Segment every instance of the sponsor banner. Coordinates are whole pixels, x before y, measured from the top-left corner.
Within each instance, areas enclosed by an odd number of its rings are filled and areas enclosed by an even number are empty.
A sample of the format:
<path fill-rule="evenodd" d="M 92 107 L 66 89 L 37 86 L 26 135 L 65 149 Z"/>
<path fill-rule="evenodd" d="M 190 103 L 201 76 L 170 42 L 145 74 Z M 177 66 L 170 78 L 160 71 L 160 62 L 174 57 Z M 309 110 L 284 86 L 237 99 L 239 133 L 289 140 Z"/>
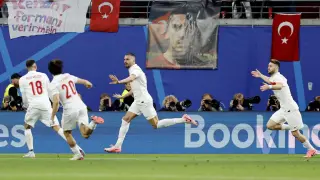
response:
<path fill-rule="evenodd" d="M 272 114 L 265 112 L 261 113 L 257 112 L 252 112 L 234 113 L 230 112 L 216 113 L 200 113 L 197 112 L 189 114 L 199 122 L 199 126 L 195 127 L 188 124 L 179 124 L 166 128 L 154 130 L 144 117 L 140 116 L 132 122 L 128 133 L 123 145 L 123 153 L 148 154 L 304 154 L 306 150 L 290 133 L 290 131 L 274 131 L 266 130 L 265 124 Z M 88 153 L 103 153 L 103 148 L 115 143 L 117 139 L 119 129 L 123 113 L 114 112 L 110 113 L 94 113 L 106 119 L 105 124 L 98 126 L 90 139 L 83 139 L 78 130 L 74 130 L 74 136 L 79 145 Z M 0 153 L 22 153 L 27 152 L 23 129 L 23 123 L 24 113 L 7 113 L 0 113 Z M 34 144 L 35 153 L 72 153 L 66 143 L 51 129 L 38 122 L 33 130 Z M 301 132 L 308 137 L 312 145 L 319 149 L 320 145 L 319 132 L 320 128 L 319 113 L 302 113 L 305 125 Z M 159 113 L 159 119 L 175 117 L 181 117 L 184 113 Z M 61 114 L 59 114 L 59 119 L 61 118 Z"/>

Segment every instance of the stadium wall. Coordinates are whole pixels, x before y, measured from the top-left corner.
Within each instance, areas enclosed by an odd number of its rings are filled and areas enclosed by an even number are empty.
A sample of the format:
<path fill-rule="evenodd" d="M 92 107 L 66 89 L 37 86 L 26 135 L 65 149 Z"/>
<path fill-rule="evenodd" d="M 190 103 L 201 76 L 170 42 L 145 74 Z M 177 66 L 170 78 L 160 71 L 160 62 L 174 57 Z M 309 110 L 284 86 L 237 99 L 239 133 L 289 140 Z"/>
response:
<path fill-rule="evenodd" d="M 10 75 L 15 72 L 25 73 L 24 64 L 27 59 L 34 59 L 38 61 L 39 70 L 48 73 L 47 64 L 51 59 L 59 58 L 65 61 L 65 71 L 83 78 L 91 80 L 94 85 L 93 89 L 87 90 L 83 87 L 78 87 L 78 91 L 81 93 L 86 104 L 94 110 L 98 110 L 100 94 L 105 92 L 109 94 L 121 93 L 124 87 L 120 86 L 109 85 L 108 74 L 115 74 L 120 78 L 126 77 L 128 73 L 123 64 L 123 55 L 127 52 L 134 52 L 137 56 L 137 62 L 146 72 L 148 79 L 148 88 L 156 103 L 158 110 L 165 95 L 174 94 L 181 100 L 188 98 L 192 100 L 193 104 L 190 110 L 195 110 L 199 107 L 201 95 L 208 92 L 227 106 L 235 93 L 242 92 L 248 97 L 260 95 L 262 99 L 261 103 L 255 106 L 255 110 L 265 110 L 269 93 L 261 93 L 258 87 L 262 84 L 261 80 L 253 79 L 249 71 L 258 68 L 265 74 L 270 56 L 271 38 L 271 26 L 221 26 L 219 30 L 218 55 L 218 70 L 145 70 L 146 52 L 146 26 L 121 27 L 118 33 L 109 33 L 87 32 L 80 34 L 71 33 L 42 36 L 35 36 L 27 38 L 9 39 L 8 27 L 0 27 L 0 90 L 1 96 L 9 81 Z M 281 71 L 287 78 L 294 98 L 298 101 L 301 111 L 305 109 L 307 103 L 320 92 L 319 77 L 315 75 L 318 71 L 320 55 L 318 51 L 320 26 L 302 26 L 300 39 L 300 62 L 282 64 Z M 313 82 L 313 90 L 308 90 L 308 82 Z"/>
<path fill-rule="evenodd" d="M 132 122 L 123 146 L 123 153 L 138 154 L 302 154 L 306 152 L 305 148 L 291 135 L 289 131 L 274 131 L 266 130 L 265 125 L 271 114 L 266 112 L 245 112 L 239 113 L 224 112 L 220 113 L 191 113 L 190 115 L 200 123 L 198 127 L 181 124 L 162 129 L 154 130 L 142 116 L 140 116 Z M 123 113 L 112 112 L 108 113 L 95 113 L 106 120 L 105 124 L 98 126 L 92 136 L 88 139 L 83 139 L 78 130 L 73 131 L 75 138 L 80 146 L 88 153 L 103 153 L 103 148 L 108 146 L 116 141 Z M 23 132 L 23 125 L 24 113 L 18 113 L 2 112 L 0 116 L 0 153 L 22 153 L 27 152 L 27 149 Z M 34 144 L 35 153 L 71 153 L 66 143 L 51 129 L 38 122 L 33 130 Z M 311 143 L 319 150 L 320 145 L 319 132 L 320 128 L 319 117 L 318 113 L 302 113 L 305 126 L 302 131 L 304 135 L 308 137 Z M 182 113 L 159 113 L 159 118 L 182 117 Z M 61 118 L 60 112 L 57 118 Z"/>

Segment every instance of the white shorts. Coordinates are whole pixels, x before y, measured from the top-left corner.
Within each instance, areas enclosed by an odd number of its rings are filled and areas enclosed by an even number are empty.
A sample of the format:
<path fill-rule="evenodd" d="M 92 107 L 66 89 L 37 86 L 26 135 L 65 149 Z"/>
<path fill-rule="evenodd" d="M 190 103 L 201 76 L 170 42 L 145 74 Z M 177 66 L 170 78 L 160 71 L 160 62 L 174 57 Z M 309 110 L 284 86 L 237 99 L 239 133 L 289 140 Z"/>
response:
<path fill-rule="evenodd" d="M 287 122 L 289 126 L 291 131 L 299 130 L 303 128 L 304 124 L 303 123 L 301 114 L 299 110 L 294 110 L 288 111 L 280 108 L 280 109 L 273 114 L 270 119 L 276 122 L 281 124 L 285 122 Z"/>
<path fill-rule="evenodd" d="M 88 114 L 87 109 L 88 108 L 85 108 L 81 109 L 71 109 L 63 112 L 62 117 L 62 127 L 64 131 L 68 130 L 72 130 L 76 128 L 77 125 L 77 123 L 80 129 L 80 125 L 83 124 L 87 126 L 89 122 Z"/>
<path fill-rule="evenodd" d="M 147 120 L 149 120 L 157 116 L 157 114 L 152 101 L 146 102 L 142 102 L 134 101 L 131 105 L 128 111 L 138 115 L 141 115 L 141 112 L 144 115 Z"/>
<path fill-rule="evenodd" d="M 52 109 L 48 110 L 42 110 L 34 108 L 28 108 L 25 117 L 25 123 L 33 127 L 33 128 L 35 127 L 35 123 L 39 120 L 45 125 L 48 127 L 50 127 L 60 125 L 58 120 L 56 116 L 55 117 L 54 122 L 53 124 L 51 119 Z"/>

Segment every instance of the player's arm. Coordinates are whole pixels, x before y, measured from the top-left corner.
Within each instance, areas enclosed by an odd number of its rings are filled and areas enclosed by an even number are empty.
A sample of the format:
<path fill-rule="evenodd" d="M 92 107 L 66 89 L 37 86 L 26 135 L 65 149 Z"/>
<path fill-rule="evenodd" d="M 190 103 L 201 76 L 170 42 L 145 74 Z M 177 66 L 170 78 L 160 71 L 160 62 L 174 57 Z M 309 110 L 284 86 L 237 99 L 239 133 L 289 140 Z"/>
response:
<path fill-rule="evenodd" d="M 115 94 L 112 96 L 119 99 L 123 99 L 129 96 L 133 95 L 133 93 L 131 89 L 129 92 L 122 96 L 119 94 Z"/>
<path fill-rule="evenodd" d="M 118 78 L 114 75 L 109 75 L 109 76 L 112 81 L 112 82 L 109 83 L 112 84 L 125 84 L 131 82 L 137 78 L 137 75 L 133 74 L 130 75 L 130 76 L 122 80 L 118 80 Z"/>
<path fill-rule="evenodd" d="M 281 90 L 284 85 L 282 82 L 271 82 L 271 84 L 263 83 L 265 84 L 261 86 L 260 89 L 261 91 L 265 91 L 269 89 L 272 90 Z"/>
<path fill-rule="evenodd" d="M 260 71 L 256 69 L 256 70 L 251 72 L 252 76 L 259 78 L 260 78 L 264 81 L 269 84 L 271 84 L 271 81 L 270 81 L 268 76 L 263 75 Z"/>
<path fill-rule="evenodd" d="M 276 90 L 281 90 L 283 86 L 284 88 L 284 85 L 280 82 L 271 82 L 271 85 L 269 85 L 269 89 Z"/>
<path fill-rule="evenodd" d="M 77 79 L 75 82 L 78 84 L 82 84 L 86 86 L 87 88 L 91 88 L 92 87 L 92 83 L 89 81 L 84 79 L 78 78 Z"/>
<path fill-rule="evenodd" d="M 59 98 L 59 94 L 57 93 L 53 95 L 52 98 L 52 109 L 53 107 L 52 111 L 51 120 L 54 121 L 54 119 L 56 115 L 56 114 L 58 111 L 59 107 L 59 103 L 60 99 Z"/>

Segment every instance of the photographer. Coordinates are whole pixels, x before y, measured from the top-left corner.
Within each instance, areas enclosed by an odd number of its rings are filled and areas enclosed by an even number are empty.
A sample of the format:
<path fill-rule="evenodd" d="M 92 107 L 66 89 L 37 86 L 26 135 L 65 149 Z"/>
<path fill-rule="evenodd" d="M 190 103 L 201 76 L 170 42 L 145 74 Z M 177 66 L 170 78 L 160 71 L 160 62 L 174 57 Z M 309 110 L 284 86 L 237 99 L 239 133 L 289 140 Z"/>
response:
<path fill-rule="evenodd" d="M 15 111 L 13 112 L 19 111 L 23 111 L 24 109 L 22 107 L 22 98 L 18 96 L 18 98 L 17 96 L 15 101 L 11 96 L 6 96 L 3 101 L 4 102 L 1 108 L 2 111 Z"/>
<path fill-rule="evenodd" d="M 253 109 L 253 105 L 251 104 L 256 104 L 260 103 L 260 98 L 261 97 L 257 96 L 250 98 L 244 99 L 244 95 L 240 93 L 236 93 L 238 94 L 235 94 L 233 100 L 231 100 L 230 105 L 230 111 L 251 111 Z"/>
<path fill-rule="evenodd" d="M 205 93 L 202 97 L 200 108 L 199 107 L 198 111 L 213 111 L 211 112 L 223 111 L 222 107 L 220 106 L 220 102 L 216 101 L 218 100 L 213 99 L 212 95 L 208 93 Z"/>
<path fill-rule="evenodd" d="M 163 101 L 163 107 L 159 110 L 162 111 L 169 111 L 173 112 L 184 111 L 192 105 L 192 102 L 189 100 L 188 99 L 180 102 L 178 100 L 174 95 L 169 95 L 168 97 L 167 95 Z"/>
<path fill-rule="evenodd" d="M 308 105 L 305 111 L 315 111 L 319 112 L 320 110 L 320 96 L 316 96 L 318 97 L 315 97 L 314 101 L 311 101 Z"/>
<path fill-rule="evenodd" d="M 280 109 L 280 103 L 276 97 L 275 95 L 271 95 L 268 100 L 267 107 L 267 109 L 265 110 L 270 111 L 276 111 Z"/>
<path fill-rule="evenodd" d="M 109 95 L 105 93 L 101 94 L 100 98 L 100 102 L 99 111 L 112 111 L 111 103 L 111 99 Z"/>

